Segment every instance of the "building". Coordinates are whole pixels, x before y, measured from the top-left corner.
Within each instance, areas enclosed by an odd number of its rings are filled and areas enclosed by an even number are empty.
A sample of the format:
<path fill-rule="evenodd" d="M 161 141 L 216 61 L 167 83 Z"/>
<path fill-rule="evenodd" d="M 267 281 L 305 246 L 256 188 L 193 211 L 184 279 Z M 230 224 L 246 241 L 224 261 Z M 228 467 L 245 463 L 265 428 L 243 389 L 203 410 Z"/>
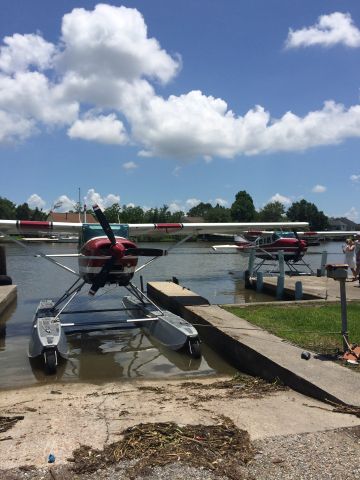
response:
<path fill-rule="evenodd" d="M 329 217 L 329 229 L 331 230 L 344 231 L 355 231 L 359 230 L 359 225 L 352 221 L 344 217 L 336 218 L 331 217 L 330 219 Z"/>
<path fill-rule="evenodd" d="M 81 213 L 79 218 L 79 213 L 73 212 L 66 212 L 62 213 L 58 212 L 50 212 L 47 218 L 47 221 L 58 222 L 71 223 L 75 223 L 84 222 L 84 213 Z M 87 213 L 86 216 L 86 223 L 94 224 L 99 222 L 97 220 L 92 213 Z"/>

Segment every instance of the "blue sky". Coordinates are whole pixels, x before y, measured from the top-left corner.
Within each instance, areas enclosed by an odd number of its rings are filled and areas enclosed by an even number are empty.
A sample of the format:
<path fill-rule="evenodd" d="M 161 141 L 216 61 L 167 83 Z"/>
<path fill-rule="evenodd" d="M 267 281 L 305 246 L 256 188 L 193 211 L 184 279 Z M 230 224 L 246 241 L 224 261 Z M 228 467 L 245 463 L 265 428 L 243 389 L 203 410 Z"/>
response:
<path fill-rule="evenodd" d="M 160 0 L 97 2 L 91 1 L 3 0 L 0 22 L 0 195 L 18 203 L 25 202 L 48 209 L 60 198 L 64 210 L 77 200 L 80 187 L 82 201 L 99 203 L 105 207 L 117 201 L 146 207 L 170 205 L 172 209 L 186 210 L 200 201 L 231 205 L 237 192 L 244 189 L 251 194 L 258 209 L 276 198 L 288 205 L 303 198 L 314 203 L 329 216 L 346 216 L 360 222 L 359 196 L 360 192 L 360 7 L 358 1 L 292 0 L 213 1 L 188 0 L 176 1 Z"/>

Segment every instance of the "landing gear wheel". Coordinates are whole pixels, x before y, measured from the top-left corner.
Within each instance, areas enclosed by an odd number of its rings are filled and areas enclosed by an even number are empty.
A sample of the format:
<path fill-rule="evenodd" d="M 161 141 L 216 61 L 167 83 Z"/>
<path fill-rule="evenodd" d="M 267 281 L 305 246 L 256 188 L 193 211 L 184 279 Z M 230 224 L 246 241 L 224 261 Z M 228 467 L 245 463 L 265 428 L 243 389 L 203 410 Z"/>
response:
<path fill-rule="evenodd" d="M 57 354 L 56 350 L 52 349 L 54 350 L 48 350 L 44 352 L 45 369 L 47 374 L 54 374 L 56 373 L 57 365 Z"/>
<path fill-rule="evenodd" d="M 201 356 L 201 351 L 200 342 L 197 338 L 196 340 L 189 340 L 188 345 L 188 349 L 189 353 L 192 358 L 200 358 Z"/>

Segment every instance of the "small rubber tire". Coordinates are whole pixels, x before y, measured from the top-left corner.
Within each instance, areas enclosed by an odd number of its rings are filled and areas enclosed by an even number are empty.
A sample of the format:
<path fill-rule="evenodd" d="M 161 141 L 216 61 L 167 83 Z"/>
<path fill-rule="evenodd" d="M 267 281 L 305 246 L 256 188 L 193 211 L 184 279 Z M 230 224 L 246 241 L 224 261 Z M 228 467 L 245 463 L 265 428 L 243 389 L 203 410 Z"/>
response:
<path fill-rule="evenodd" d="M 52 349 L 44 352 L 45 369 L 46 373 L 51 374 L 55 374 L 57 369 L 57 354 L 56 350 Z"/>
<path fill-rule="evenodd" d="M 200 341 L 198 340 L 189 340 L 188 345 L 188 349 L 189 353 L 192 358 L 200 358 L 201 356 L 201 352 Z"/>

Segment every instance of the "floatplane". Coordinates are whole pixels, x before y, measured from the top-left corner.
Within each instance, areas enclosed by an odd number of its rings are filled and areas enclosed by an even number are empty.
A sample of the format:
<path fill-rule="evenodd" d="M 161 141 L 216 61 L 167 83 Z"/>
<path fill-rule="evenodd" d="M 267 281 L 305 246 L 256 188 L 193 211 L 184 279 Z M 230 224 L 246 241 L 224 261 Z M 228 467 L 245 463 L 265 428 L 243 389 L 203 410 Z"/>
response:
<path fill-rule="evenodd" d="M 168 311 L 162 309 L 131 281 L 135 275 L 158 258 L 167 255 L 169 251 L 195 235 L 219 233 L 237 233 L 257 229 L 306 228 L 307 222 L 243 223 L 168 223 L 146 224 L 110 224 L 98 205 L 94 205 L 93 209 L 99 224 L 55 222 L 0 220 L 0 233 L 11 239 L 10 234 L 21 234 L 37 232 L 45 233 L 64 232 L 79 235 L 78 252 L 73 254 L 45 254 L 38 251 L 35 256 L 43 258 L 74 275 L 76 279 L 58 300 L 46 299 L 40 301 L 34 316 L 28 352 L 29 358 L 40 358 L 44 362 L 45 370 L 49 373 L 55 373 L 60 359 L 68 357 L 68 346 L 65 332 L 76 330 L 77 326 L 88 330 L 97 331 L 105 329 L 141 328 L 164 346 L 176 351 L 184 350 L 193 358 L 201 357 L 200 340 L 197 330 L 189 323 Z M 85 310 L 68 310 L 69 305 L 86 285 L 90 285 L 89 295 L 95 296 L 98 290 L 109 284 L 125 288 L 129 294 L 122 297 L 122 305 L 119 309 Z M 65 315 L 73 314 L 125 311 L 128 319 L 86 323 L 66 322 L 62 320 Z M 155 236 L 164 233 L 183 237 L 167 250 L 139 247 L 130 238 L 141 236 Z M 76 257 L 78 261 L 78 272 L 59 262 L 59 257 Z M 143 265 L 138 266 L 139 257 L 151 257 Z M 14 242 L 27 249 L 30 248 L 13 238 Z"/>
<path fill-rule="evenodd" d="M 290 231 L 277 230 L 279 231 L 257 230 L 252 229 L 244 232 L 240 235 L 233 236 L 233 243 L 224 245 L 215 245 L 211 247 L 215 252 L 230 251 L 234 251 L 249 257 L 252 252 L 258 260 L 254 267 L 254 272 L 258 271 L 262 266 L 270 264 L 267 262 L 278 262 L 281 253 L 288 268 L 290 273 L 295 274 L 299 273 L 298 267 L 304 266 L 310 274 L 314 274 L 309 264 L 304 261 L 304 257 L 307 252 L 310 245 L 315 246 L 320 245 L 320 240 L 333 239 L 356 235 L 360 233 L 356 231 L 297 231 L 294 229 Z"/>

